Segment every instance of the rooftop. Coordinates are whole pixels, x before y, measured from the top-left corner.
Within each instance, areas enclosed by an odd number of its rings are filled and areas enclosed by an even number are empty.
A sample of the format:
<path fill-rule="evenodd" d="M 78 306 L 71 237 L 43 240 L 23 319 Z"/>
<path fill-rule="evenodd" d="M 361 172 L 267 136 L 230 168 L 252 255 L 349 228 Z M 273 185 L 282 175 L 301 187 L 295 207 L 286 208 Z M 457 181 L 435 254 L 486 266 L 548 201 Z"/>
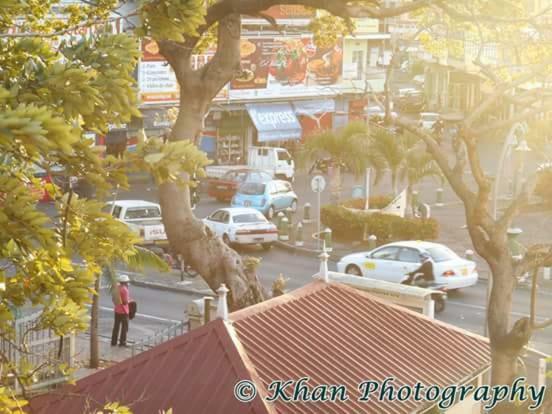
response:
<path fill-rule="evenodd" d="M 231 314 L 228 321 L 217 320 L 126 361 L 79 381 L 75 387 L 69 388 L 72 396 L 63 398 L 55 394 L 39 397 L 30 403 L 37 413 L 63 412 L 68 413 L 81 413 L 87 396 L 91 405 L 108 401 L 130 402 L 135 413 L 151 413 L 171 407 L 175 413 L 209 414 L 214 413 L 364 413 L 407 413 L 428 408 L 427 402 L 370 401 L 358 402 L 358 384 L 366 380 L 381 381 L 388 377 L 394 377 L 396 386 L 419 382 L 443 386 L 468 382 L 489 367 L 489 347 L 486 339 L 389 303 L 358 290 L 339 284 L 316 281 L 302 288 Z M 347 402 L 303 403 L 266 402 L 262 397 L 268 395 L 268 385 L 275 380 L 296 380 L 309 376 L 309 385 L 328 384 L 345 384 L 350 397 Z M 244 378 L 256 383 L 259 394 L 251 403 L 238 403 L 233 396 L 234 385 Z"/>

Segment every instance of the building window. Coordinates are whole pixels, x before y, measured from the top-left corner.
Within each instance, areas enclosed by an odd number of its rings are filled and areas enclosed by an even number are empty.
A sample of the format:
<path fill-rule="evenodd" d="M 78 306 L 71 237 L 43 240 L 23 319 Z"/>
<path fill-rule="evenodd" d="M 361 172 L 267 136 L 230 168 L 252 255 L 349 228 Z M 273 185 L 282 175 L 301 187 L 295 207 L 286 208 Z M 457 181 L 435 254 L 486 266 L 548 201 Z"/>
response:
<path fill-rule="evenodd" d="M 355 79 L 360 81 L 363 77 L 364 71 L 364 52 L 361 50 L 354 50 L 352 54 L 352 60 L 353 64 L 356 64 L 356 68 L 357 74 Z"/>

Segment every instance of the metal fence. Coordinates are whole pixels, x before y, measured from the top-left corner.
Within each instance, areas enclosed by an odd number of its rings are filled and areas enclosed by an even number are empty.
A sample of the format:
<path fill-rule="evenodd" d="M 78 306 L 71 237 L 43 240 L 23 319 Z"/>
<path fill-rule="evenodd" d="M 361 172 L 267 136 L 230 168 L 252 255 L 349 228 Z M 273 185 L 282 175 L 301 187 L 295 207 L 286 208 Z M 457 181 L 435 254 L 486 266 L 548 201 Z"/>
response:
<path fill-rule="evenodd" d="M 180 335 L 188 331 L 188 325 L 187 321 L 181 321 L 165 328 L 159 331 L 154 334 L 149 336 L 142 340 L 133 344 L 131 348 L 132 356 L 139 354 Z"/>
<path fill-rule="evenodd" d="M 0 348 L 9 361 L 18 368 L 27 367 L 34 370 L 30 385 L 25 388 L 28 392 L 51 386 L 66 381 L 67 377 L 60 368 L 62 364 L 68 367 L 73 366 L 74 350 L 74 335 L 66 336 L 62 339 L 50 329 L 44 329 L 39 326 L 41 313 L 40 311 L 13 321 L 13 336 L 9 339 L 0 338 Z M 12 375 L 10 384 L 17 393 L 21 392 L 21 385 Z"/>

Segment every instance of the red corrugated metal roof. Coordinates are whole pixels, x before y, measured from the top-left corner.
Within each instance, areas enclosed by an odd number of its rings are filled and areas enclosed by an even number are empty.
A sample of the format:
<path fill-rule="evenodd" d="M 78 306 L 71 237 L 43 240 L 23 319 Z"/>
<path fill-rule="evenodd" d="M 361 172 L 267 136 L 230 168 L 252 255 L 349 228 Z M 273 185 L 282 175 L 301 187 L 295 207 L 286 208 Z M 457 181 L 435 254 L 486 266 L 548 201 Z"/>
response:
<path fill-rule="evenodd" d="M 71 396 L 47 395 L 32 400 L 33 413 L 82 413 L 87 396 L 93 401 L 92 408 L 96 408 L 106 401 L 132 403 L 133 412 L 148 414 L 172 407 L 175 414 L 340 413 L 411 413 L 426 407 L 425 403 L 411 400 L 404 402 L 378 401 L 358 402 L 358 384 L 366 380 L 381 381 L 388 377 L 395 377 L 394 386 L 411 385 L 419 381 L 425 384 L 445 386 L 466 381 L 489 365 L 489 348 L 486 339 L 388 303 L 357 290 L 342 285 L 314 282 L 301 289 L 231 314 L 231 323 L 218 320 L 78 382 L 76 387 L 70 388 Z M 262 397 L 268 394 L 268 385 L 275 380 L 297 380 L 303 377 L 310 377 L 309 385 L 328 384 L 343 384 L 347 386 L 349 401 L 336 403 L 265 403 Z M 256 383 L 260 395 L 248 404 L 237 402 L 233 395 L 234 384 L 243 379 L 249 379 Z"/>
<path fill-rule="evenodd" d="M 87 412 L 94 412 L 106 403 L 115 401 L 130 405 L 135 414 L 156 414 L 165 409 L 172 408 L 174 414 L 188 413 L 192 414 L 226 414 L 230 413 L 265 414 L 267 410 L 259 395 L 250 403 L 241 403 L 234 398 L 233 387 L 240 379 L 252 379 L 228 329 L 222 320 L 216 320 L 203 327 L 159 345 L 152 349 L 78 381 L 75 385 L 31 399 L 32 414 L 81 414 Z"/>
<path fill-rule="evenodd" d="M 345 384 L 349 393 L 349 401 L 336 403 L 306 403 L 296 404 L 276 402 L 275 407 L 279 413 L 411 413 L 424 407 L 425 403 L 412 400 L 404 402 L 379 401 L 359 402 L 358 384 L 366 380 L 382 381 L 388 377 L 395 377 L 394 386 L 413 385 L 418 381 L 424 384 L 444 386 L 461 383 L 489 365 L 489 347 L 486 339 L 436 321 L 373 297 L 366 293 L 341 285 L 316 282 L 291 293 L 232 314 L 231 318 L 239 339 L 266 388 L 274 380 L 297 380 L 302 377 L 310 377 L 309 385 L 330 384 Z"/>

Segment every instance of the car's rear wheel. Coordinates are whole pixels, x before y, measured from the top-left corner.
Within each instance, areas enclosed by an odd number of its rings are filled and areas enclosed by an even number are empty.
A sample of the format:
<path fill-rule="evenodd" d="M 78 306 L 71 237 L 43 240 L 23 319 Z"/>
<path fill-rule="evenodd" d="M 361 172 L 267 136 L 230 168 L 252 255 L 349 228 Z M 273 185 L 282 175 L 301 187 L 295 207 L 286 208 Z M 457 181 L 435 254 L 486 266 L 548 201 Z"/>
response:
<path fill-rule="evenodd" d="M 224 234 L 222 238 L 223 242 L 227 245 L 229 246 L 231 243 L 228 235 L 226 234 Z"/>
<path fill-rule="evenodd" d="M 440 313 L 445 310 L 446 305 L 445 300 L 442 296 L 443 295 L 437 295 L 433 298 L 434 300 L 434 309 L 435 313 Z"/>
<path fill-rule="evenodd" d="M 268 251 L 273 247 L 273 243 L 262 243 L 261 246 L 263 250 Z"/>
<path fill-rule="evenodd" d="M 293 200 L 293 202 L 292 202 L 290 207 L 292 212 L 295 213 L 297 210 L 297 200 Z"/>
<path fill-rule="evenodd" d="M 272 206 L 270 206 L 267 212 L 267 218 L 270 220 L 272 220 L 274 216 L 275 212 L 274 207 Z"/>
<path fill-rule="evenodd" d="M 347 274 L 358 276 L 363 276 L 361 270 L 357 265 L 351 264 L 347 266 L 345 272 Z"/>

